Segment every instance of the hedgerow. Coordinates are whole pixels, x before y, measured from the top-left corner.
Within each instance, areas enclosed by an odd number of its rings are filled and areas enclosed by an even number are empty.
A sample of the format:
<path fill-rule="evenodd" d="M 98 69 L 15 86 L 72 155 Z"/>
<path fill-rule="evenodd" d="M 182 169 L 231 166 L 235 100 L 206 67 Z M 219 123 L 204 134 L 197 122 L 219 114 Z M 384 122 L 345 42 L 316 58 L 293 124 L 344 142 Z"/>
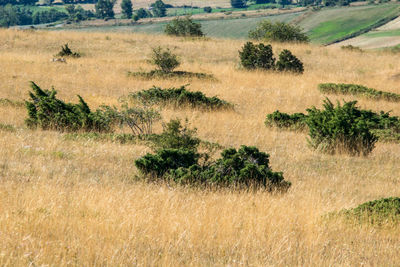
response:
<path fill-rule="evenodd" d="M 134 100 L 143 103 L 151 103 L 160 104 L 164 105 L 171 104 L 176 107 L 185 106 L 189 106 L 193 108 L 218 109 L 228 109 L 233 108 L 233 105 L 224 100 L 222 100 L 215 96 L 211 97 L 207 97 L 201 91 L 193 92 L 186 90 L 185 86 L 178 88 L 173 88 L 163 89 L 159 87 L 152 87 L 152 88 L 129 94 L 129 97 Z"/>
<path fill-rule="evenodd" d="M 346 84 L 324 83 L 318 85 L 318 89 L 323 93 L 329 94 L 360 95 L 369 98 L 379 100 L 384 100 L 396 102 L 400 102 L 400 94 L 393 93 L 389 92 L 380 91 L 375 89 L 356 84 Z"/>

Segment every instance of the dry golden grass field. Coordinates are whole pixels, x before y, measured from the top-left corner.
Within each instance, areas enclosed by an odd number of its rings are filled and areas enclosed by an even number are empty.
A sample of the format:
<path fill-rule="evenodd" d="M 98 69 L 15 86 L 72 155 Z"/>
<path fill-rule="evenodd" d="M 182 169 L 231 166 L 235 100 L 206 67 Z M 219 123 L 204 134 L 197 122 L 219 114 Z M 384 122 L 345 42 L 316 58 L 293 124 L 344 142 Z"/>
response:
<path fill-rule="evenodd" d="M 34 81 L 43 88 L 56 87 L 60 99 L 76 102 L 78 93 L 94 108 L 102 104 L 118 105 L 118 98 L 131 92 L 156 86 L 169 87 L 189 84 L 190 90 L 199 90 L 210 96 L 216 95 L 236 105 L 235 111 L 163 110 L 164 122 L 176 117 L 188 118 L 193 127 L 198 127 L 198 137 L 227 146 L 253 145 L 270 154 L 273 171 L 283 171 L 285 179 L 293 183 L 287 194 L 276 195 L 263 191 L 206 190 L 145 183 L 134 179 L 137 172 L 133 161 L 150 150 L 144 146 L 80 140 L 66 140 L 63 133 L 29 129 L 24 126 L 26 108 L 0 103 L 0 123 L 16 126 L 14 133 L 0 128 L 0 266 L 297 266 L 398 266 L 400 262 L 400 227 L 353 226 L 342 222 L 328 222 L 321 217 L 330 212 L 352 207 L 369 200 L 400 195 L 400 144 L 379 143 L 369 157 L 352 157 L 344 155 L 326 155 L 310 150 L 304 133 L 289 132 L 266 128 L 264 122 L 266 114 L 278 109 L 283 112 L 301 112 L 313 105 L 320 107 L 324 98 L 317 89 L 318 82 L 358 83 L 381 90 L 399 93 L 400 55 L 379 52 L 362 53 L 343 51 L 338 48 L 306 45 L 273 44 L 275 53 L 287 47 L 305 63 L 305 73 L 301 76 L 268 72 L 247 72 L 238 67 L 238 52 L 244 41 L 220 40 L 190 40 L 148 35 L 0 30 L 0 98 L 21 101 L 28 98 L 29 81 Z M 146 61 L 152 48 L 158 45 L 168 46 L 184 61 L 179 70 L 213 73 L 219 81 L 185 80 L 142 80 L 127 76 L 127 72 L 153 69 Z M 400 116 L 400 104 L 359 98 L 359 106 L 369 109 L 389 111 Z M 67 59 L 67 63 L 49 62 L 66 41 L 73 50 L 83 53 L 83 58 Z M 355 99 L 350 96 L 330 96 L 330 99 Z"/>

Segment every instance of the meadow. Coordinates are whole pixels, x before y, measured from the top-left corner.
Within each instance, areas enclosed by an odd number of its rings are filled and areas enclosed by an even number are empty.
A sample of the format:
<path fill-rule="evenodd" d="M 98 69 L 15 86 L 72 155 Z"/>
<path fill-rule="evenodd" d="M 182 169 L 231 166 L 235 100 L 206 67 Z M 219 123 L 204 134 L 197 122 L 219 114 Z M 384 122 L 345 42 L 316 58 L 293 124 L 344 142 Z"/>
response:
<path fill-rule="evenodd" d="M 55 32 L 11 30 L 0 30 L 0 99 L 11 101 L 0 101 L 0 155 L 0 265 L 5 266 L 89 266 L 154 265 L 177 266 L 291 266 L 295 265 L 318 266 L 394 266 L 400 262 L 400 228 L 351 225 L 341 222 L 330 222 L 323 218 L 327 213 L 354 207 L 366 201 L 400 195 L 400 144 L 379 143 L 368 157 L 352 157 L 345 155 L 325 155 L 308 148 L 306 133 L 290 132 L 264 127 L 265 115 L 278 109 L 288 113 L 301 112 L 314 105 L 320 108 L 325 97 L 316 89 L 319 83 L 354 83 L 389 92 L 400 93 L 398 85 L 400 63 L 397 55 L 380 51 L 360 53 L 342 50 L 337 47 L 323 47 L 305 44 L 273 44 L 275 55 L 286 47 L 304 62 L 304 75 L 244 70 L 239 67 L 238 51 L 245 41 L 216 39 L 184 39 L 134 33 L 96 33 L 63 31 Z M 43 88 L 55 87 L 61 100 L 76 102 L 78 93 L 94 108 L 103 104 L 119 106 L 119 97 L 156 85 L 166 88 L 189 84 L 188 89 L 221 98 L 235 104 L 235 110 L 207 112 L 193 109 L 163 109 L 162 114 L 164 122 L 174 118 L 188 119 L 201 138 L 228 147 L 253 145 L 270 154 L 273 171 L 281 171 L 292 186 L 286 194 L 272 194 L 263 190 L 247 191 L 202 189 L 190 187 L 171 186 L 161 183 L 147 183 L 137 179 L 138 172 L 133 161 L 150 150 L 142 145 L 67 139 L 65 133 L 29 129 L 25 126 L 26 110 L 20 103 L 28 98 L 29 81 L 33 81 Z M 127 72 L 153 69 L 147 62 L 152 46 L 164 45 L 179 55 L 183 63 L 178 70 L 213 74 L 218 81 L 190 79 L 144 80 L 128 76 Z M 392 111 L 392 115 L 400 116 L 399 103 L 372 100 L 359 97 L 359 106 L 376 111 Z M 82 53 L 82 58 L 67 59 L 67 63 L 50 62 L 62 45 L 67 42 L 73 50 Z M 330 96 L 331 100 L 354 100 L 353 96 Z M 159 123 L 155 131 L 162 131 Z"/>

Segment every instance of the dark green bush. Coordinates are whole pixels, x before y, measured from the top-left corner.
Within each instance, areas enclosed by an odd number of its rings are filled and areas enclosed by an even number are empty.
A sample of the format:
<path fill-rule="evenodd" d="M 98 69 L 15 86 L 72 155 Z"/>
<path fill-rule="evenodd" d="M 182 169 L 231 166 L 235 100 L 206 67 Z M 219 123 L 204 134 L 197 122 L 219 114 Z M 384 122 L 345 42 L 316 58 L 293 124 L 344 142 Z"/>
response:
<path fill-rule="evenodd" d="M 400 221 L 400 198 L 396 197 L 391 197 L 389 198 L 384 198 L 377 200 L 367 202 L 362 204 L 355 208 L 339 212 L 340 215 L 344 215 L 346 219 L 350 220 L 352 222 L 365 223 L 377 226 L 392 224 L 397 225 Z"/>
<path fill-rule="evenodd" d="M 171 72 L 177 67 L 180 65 L 177 55 L 173 54 L 168 48 L 164 50 L 163 48 L 159 47 L 152 49 L 151 63 L 159 67 L 161 71 L 167 73 Z"/>
<path fill-rule="evenodd" d="M 222 109 L 231 108 L 234 106 L 227 102 L 216 97 L 209 97 L 205 96 L 202 92 L 191 92 L 185 89 L 185 85 L 179 88 L 175 88 L 163 89 L 159 87 L 153 87 L 147 90 L 144 90 L 130 94 L 129 97 L 136 101 L 143 103 L 164 104 L 162 105 L 171 104 L 176 107 L 183 106 L 187 105 L 194 108 L 217 109 Z"/>
<path fill-rule="evenodd" d="M 196 164 L 199 156 L 197 153 L 191 150 L 179 149 L 171 149 L 162 149 L 156 152 L 156 154 L 149 154 L 149 153 L 135 161 L 135 166 L 144 174 L 158 177 L 162 177 L 166 172 L 182 167 L 189 167 Z"/>
<path fill-rule="evenodd" d="M 393 93 L 389 92 L 380 91 L 375 89 L 366 87 L 361 85 L 353 84 L 342 84 L 328 83 L 318 84 L 318 89 L 323 93 L 330 94 L 359 95 L 378 100 L 384 100 L 396 102 L 400 101 L 400 94 Z"/>
<path fill-rule="evenodd" d="M 328 153 L 343 152 L 352 155 L 368 155 L 373 149 L 378 138 L 370 131 L 371 127 L 370 118 L 364 116 L 367 114 L 355 106 L 358 101 L 346 102 L 342 105 L 338 102 L 336 108 L 328 98 L 324 103 L 324 110 L 320 110 L 314 107 L 307 109 L 308 113 L 308 116 L 306 120 L 309 130 L 309 144 L 314 148 Z"/>
<path fill-rule="evenodd" d="M 78 58 L 82 56 L 80 54 L 76 52 L 71 52 L 73 51 L 69 48 L 68 44 L 65 44 L 65 45 L 61 47 L 61 51 L 58 51 L 60 52 L 56 54 L 56 56 L 63 57 L 71 57 Z"/>
<path fill-rule="evenodd" d="M 255 147 L 242 146 L 239 150 L 232 148 L 224 150 L 221 154 L 221 158 L 212 163 L 208 166 L 193 165 L 188 168 L 184 167 L 171 170 L 168 177 L 176 182 L 186 184 L 202 184 L 220 186 L 251 187 L 262 187 L 271 190 L 280 190 L 285 191 L 289 188 L 291 184 L 284 180 L 282 173 L 278 172 L 273 172 L 269 166 L 269 155 L 260 151 Z"/>
<path fill-rule="evenodd" d="M 307 126 L 305 121 L 307 117 L 302 113 L 296 113 L 292 114 L 282 113 L 277 110 L 277 111 L 274 112 L 270 114 L 268 114 L 266 119 L 265 124 L 267 127 L 271 127 L 284 128 L 294 130 L 301 130 L 305 128 Z"/>
<path fill-rule="evenodd" d="M 209 6 L 207 6 L 203 8 L 204 12 L 209 13 L 213 12 L 212 11 L 212 8 Z"/>
<path fill-rule="evenodd" d="M 303 63 L 295 56 L 288 50 L 284 49 L 279 55 L 279 59 L 276 64 L 276 69 L 279 71 L 285 71 L 297 73 L 303 73 L 304 71 Z"/>
<path fill-rule="evenodd" d="M 75 131 L 79 130 L 88 131 L 110 131 L 111 127 L 112 121 L 103 110 L 97 110 L 93 113 L 84 100 L 78 94 L 79 104 L 66 103 L 63 101 L 56 98 L 56 92 L 53 88 L 51 91 L 47 90 L 43 90 L 33 82 L 31 82 L 31 87 L 33 91 L 29 93 L 31 101 L 26 101 L 26 106 L 28 113 L 28 117 L 25 121 L 28 127 L 34 128 L 39 127 L 44 130 L 51 129 L 61 131 Z"/>
<path fill-rule="evenodd" d="M 239 55 L 241 62 L 242 66 L 247 69 L 255 69 L 257 68 L 269 70 L 270 69 L 274 69 L 275 65 L 275 59 L 273 56 L 272 45 L 265 45 L 261 43 L 256 45 L 251 42 L 247 42 L 243 47 L 241 51 L 239 51 Z"/>
<path fill-rule="evenodd" d="M 230 0 L 231 6 L 234 8 L 245 8 L 246 6 L 246 0 Z"/>
<path fill-rule="evenodd" d="M 279 42 L 308 42 L 309 40 L 308 36 L 302 32 L 302 29 L 297 26 L 289 24 L 282 22 L 272 22 L 268 20 L 265 20 L 260 22 L 257 26 L 255 30 L 249 32 L 249 38 L 257 40 L 263 40 Z"/>
<path fill-rule="evenodd" d="M 184 18 L 180 18 L 178 17 L 174 19 L 169 23 L 166 26 L 164 32 L 168 35 L 180 36 L 189 37 L 199 37 L 204 36 L 204 35 L 201 29 L 201 24 L 199 23 L 194 22 L 190 17 L 191 16 L 187 16 Z"/>

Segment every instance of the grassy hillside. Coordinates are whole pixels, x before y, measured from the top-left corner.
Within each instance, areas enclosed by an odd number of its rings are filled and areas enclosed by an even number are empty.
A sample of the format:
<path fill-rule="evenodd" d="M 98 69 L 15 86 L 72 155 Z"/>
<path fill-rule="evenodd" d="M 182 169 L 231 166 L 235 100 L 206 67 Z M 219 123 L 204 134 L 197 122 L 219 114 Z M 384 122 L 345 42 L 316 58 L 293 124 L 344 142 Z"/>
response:
<path fill-rule="evenodd" d="M 385 91 L 400 93 L 396 77 L 400 68 L 400 61 L 391 54 L 370 52 L 362 54 L 344 51 L 339 48 L 302 45 L 273 44 L 275 53 L 287 47 L 304 62 L 305 73 L 299 76 L 272 72 L 248 72 L 238 68 L 238 50 L 244 43 L 240 40 L 183 40 L 163 36 L 126 33 L 86 33 L 0 30 L 0 98 L 20 102 L 28 98 L 29 81 L 34 81 L 44 88 L 56 87 L 59 98 L 75 102 L 78 93 L 94 108 L 102 104 L 119 105 L 118 99 L 128 93 L 156 86 L 169 87 L 190 84 L 189 89 L 220 97 L 236 105 L 236 111 L 207 112 L 189 109 L 179 110 L 167 109 L 162 112 L 164 121 L 174 118 L 188 118 L 192 126 L 198 128 L 199 137 L 226 146 L 253 145 L 270 154 L 272 170 L 282 171 L 286 180 L 294 183 L 287 194 L 273 195 L 265 191 L 206 190 L 176 187 L 135 181 L 136 170 L 133 161 L 150 150 L 146 146 L 102 141 L 67 139 L 64 133 L 27 129 L 23 122 L 27 115 L 23 105 L 12 105 L 7 101 L 0 101 L 0 124 L 13 126 L 0 128 L 0 266 L 50 265 L 107 266 L 143 265 L 186 266 L 235 266 L 239 265 L 260 266 L 325 266 L 329 265 L 352 266 L 356 265 L 393 266 L 399 263 L 400 228 L 378 228 L 351 226 L 342 222 L 330 224 L 321 218 L 329 212 L 354 207 L 368 200 L 400 195 L 400 145 L 380 143 L 368 158 L 321 154 L 309 149 L 305 134 L 265 128 L 265 115 L 278 109 L 283 112 L 301 112 L 313 105 L 320 107 L 325 97 L 316 89 L 319 83 L 328 82 L 360 84 Z M 183 63 L 179 70 L 213 73 L 219 81 L 175 79 L 169 80 L 143 80 L 127 76 L 127 71 L 150 70 L 147 59 L 152 47 L 161 44 L 167 46 L 182 57 Z M 400 115 L 399 104 L 360 98 L 359 106 L 376 110 L 392 110 L 394 115 Z M 67 63 L 49 62 L 66 41 L 74 51 L 81 52 L 84 56 L 77 59 L 67 59 Z M 352 96 L 331 96 L 332 100 L 340 99 L 352 100 Z M 159 123 L 155 128 L 158 133 L 162 129 Z"/>
<path fill-rule="evenodd" d="M 303 20 L 300 24 L 308 33 L 312 41 L 316 43 L 329 43 L 369 27 L 385 17 L 389 17 L 400 14 L 399 4 L 384 4 L 386 5 L 369 6 L 353 7 L 349 8 L 347 7 L 327 9 L 319 12 L 315 12 Z"/>

